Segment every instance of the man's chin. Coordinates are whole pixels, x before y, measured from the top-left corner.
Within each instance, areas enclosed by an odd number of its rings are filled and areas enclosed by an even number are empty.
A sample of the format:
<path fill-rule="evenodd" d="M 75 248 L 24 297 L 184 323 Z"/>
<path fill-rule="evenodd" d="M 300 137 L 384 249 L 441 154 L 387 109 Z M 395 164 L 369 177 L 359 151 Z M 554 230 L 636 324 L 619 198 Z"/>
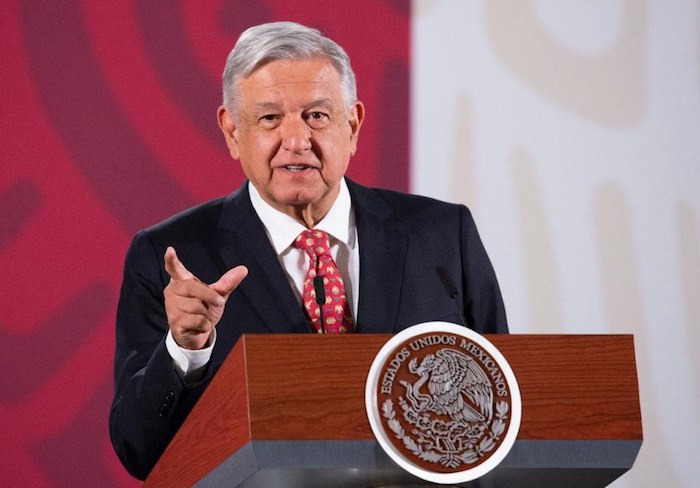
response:
<path fill-rule="evenodd" d="M 327 192 L 320 189 L 309 188 L 309 185 L 286 185 L 284 189 L 273 193 L 273 198 L 282 205 L 286 206 L 290 206 L 303 208 L 318 203 L 326 196 Z"/>
<path fill-rule="evenodd" d="M 298 220 L 303 216 L 306 224 L 314 224 L 324 216 L 333 204 L 334 199 L 331 197 L 330 192 L 309 192 L 307 188 L 307 191 L 285 192 L 276 196 L 275 201 L 270 204 L 278 210 Z M 314 221 L 310 223 L 309 219 Z"/>
<path fill-rule="evenodd" d="M 298 212 L 314 205 L 314 203 L 320 199 L 320 197 L 309 195 L 307 191 L 306 193 L 300 192 L 290 192 L 288 191 L 281 194 L 272 195 L 272 200 L 267 202 L 275 208 L 286 213 L 290 211 Z"/>

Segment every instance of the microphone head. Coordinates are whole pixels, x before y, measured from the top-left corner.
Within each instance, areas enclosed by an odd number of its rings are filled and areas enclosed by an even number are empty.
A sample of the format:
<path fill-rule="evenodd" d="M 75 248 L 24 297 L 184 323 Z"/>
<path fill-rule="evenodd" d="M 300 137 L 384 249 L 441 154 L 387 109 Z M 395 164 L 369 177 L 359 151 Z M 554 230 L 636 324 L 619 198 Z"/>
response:
<path fill-rule="evenodd" d="M 457 289 L 446 270 L 441 266 L 436 267 L 436 272 L 445 289 L 447 293 L 454 303 L 460 318 L 461 322 L 463 326 L 469 328 L 469 327 L 464 315 L 462 305 L 455 299 L 460 295 Z"/>
<path fill-rule="evenodd" d="M 315 292 L 315 297 L 316 303 L 320 306 L 324 305 L 326 301 L 324 285 L 323 279 L 323 275 L 318 275 L 313 279 L 313 283 Z"/>
<path fill-rule="evenodd" d="M 438 266 L 436 269 L 438 276 L 449 296 L 453 299 L 458 296 L 458 292 L 454 284 L 446 270 L 442 266 Z"/>

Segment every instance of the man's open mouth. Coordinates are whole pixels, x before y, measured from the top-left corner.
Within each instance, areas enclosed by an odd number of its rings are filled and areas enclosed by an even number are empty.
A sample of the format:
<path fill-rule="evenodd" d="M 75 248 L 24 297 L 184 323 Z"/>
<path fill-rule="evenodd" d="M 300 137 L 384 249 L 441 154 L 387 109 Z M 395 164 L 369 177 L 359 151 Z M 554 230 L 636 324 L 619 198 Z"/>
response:
<path fill-rule="evenodd" d="M 305 171 L 303 170 L 313 169 L 313 167 L 312 166 L 304 165 L 286 165 L 283 167 L 287 170 L 294 172 Z"/>

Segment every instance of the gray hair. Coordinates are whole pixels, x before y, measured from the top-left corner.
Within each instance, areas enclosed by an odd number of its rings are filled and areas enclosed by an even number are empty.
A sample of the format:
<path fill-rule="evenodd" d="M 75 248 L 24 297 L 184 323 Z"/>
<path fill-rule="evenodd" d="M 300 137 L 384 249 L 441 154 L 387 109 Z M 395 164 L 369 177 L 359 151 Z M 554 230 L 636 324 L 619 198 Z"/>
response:
<path fill-rule="evenodd" d="M 316 29 L 310 28 L 294 22 L 275 22 L 252 27 L 243 32 L 228 56 L 223 74 L 223 104 L 228 110 L 233 112 L 237 95 L 237 84 L 240 79 L 249 76 L 256 70 L 269 62 L 282 59 L 287 60 L 307 59 L 319 56 L 327 57 L 341 77 L 341 87 L 346 108 L 348 108 L 357 101 L 355 76 L 350 64 L 350 60 L 343 48 Z"/>

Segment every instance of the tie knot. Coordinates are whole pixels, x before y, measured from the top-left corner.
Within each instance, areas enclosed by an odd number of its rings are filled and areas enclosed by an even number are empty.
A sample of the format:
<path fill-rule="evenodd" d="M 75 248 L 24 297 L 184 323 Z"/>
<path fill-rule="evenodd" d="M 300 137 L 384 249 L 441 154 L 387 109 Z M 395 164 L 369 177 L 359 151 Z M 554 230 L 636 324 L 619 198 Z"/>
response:
<path fill-rule="evenodd" d="M 295 247 L 304 251 L 312 257 L 327 255 L 330 255 L 329 235 L 326 232 L 318 230 L 309 230 L 307 229 L 300 233 L 294 243 Z"/>

